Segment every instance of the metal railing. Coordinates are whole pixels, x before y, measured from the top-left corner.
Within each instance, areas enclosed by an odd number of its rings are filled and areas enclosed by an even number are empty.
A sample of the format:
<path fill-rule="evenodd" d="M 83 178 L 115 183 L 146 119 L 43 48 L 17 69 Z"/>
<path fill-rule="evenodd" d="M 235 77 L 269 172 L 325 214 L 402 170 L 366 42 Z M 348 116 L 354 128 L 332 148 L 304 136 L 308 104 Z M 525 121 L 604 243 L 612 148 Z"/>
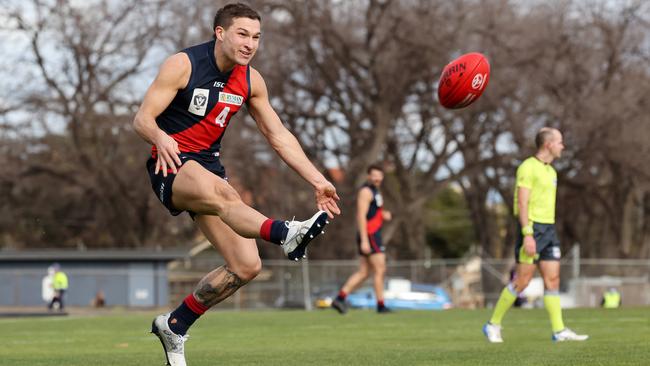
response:
<path fill-rule="evenodd" d="M 254 308 L 303 308 L 311 311 L 316 298 L 335 294 L 343 283 L 357 268 L 358 260 L 316 260 L 297 262 L 282 260 L 265 260 L 261 274 L 218 307 L 235 309 Z M 473 308 L 493 305 L 509 278 L 509 273 L 515 261 L 473 257 L 462 259 L 441 259 L 398 261 L 387 261 L 387 278 L 407 279 L 414 283 L 423 283 L 441 286 L 449 293 L 455 306 Z M 598 259 L 578 259 L 570 254 L 561 261 L 561 291 L 565 293 L 576 292 L 575 296 L 587 296 L 575 299 L 576 306 L 595 306 L 593 298 L 607 288 L 618 284 L 622 291 L 625 305 L 650 305 L 650 260 Z M 211 269 L 223 264 L 218 261 L 206 261 L 194 264 L 188 269 L 169 271 L 171 304 L 176 304 L 193 289 L 202 276 Z M 372 285 L 370 277 L 364 285 Z"/>
<path fill-rule="evenodd" d="M 358 260 L 313 260 L 298 262 L 283 260 L 264 260 L 262 272 L 256 278 L 221 304 L 219 308 L 243 309 L 254 308 L 301 308 L 310 310 L 319 297 L 334 295 L 346 279 L 357 269 Z M 495 303 L 503 287 L 509 281 L 509 272 L 514 266 L 514 261 L 469 256 L 462 259 L 436 259 L 387 262 L 387 278 L 407 279 L 414 283 L 434 284 L 444 288 L 450 296 L 454 306 L 468 308 L 490 306 Z M 622 292 L 624 306 L 637 306 L 650 305 L 650 260 L 604 259 L 580 259 L 575 249 L 561 261 L 561 293 L 572 295 L 575 306 L 598 306 L 602 292 L 610 287 L 617 287 Z M 128 275 L 149 283 L 151 274 L 128 271 L 119 271 L 94 268 L 76 268 L 67 271 L 72 283 L 69 295 L 70 304 L 86 306 L 98 290 L 103 290 L 107 296 L 107 303 L 129 303 L 129 286 L 142 286 L 137 282 L 129 282 Z M 155 297 L 162 291 L 170 306 L 174 306 L 193 290 L 200 279 L 211 270 L 223 264 L 218 258 L 203 257 L 190 260 L 179 266 L 170 266 L 167 273 L 168 285 L 166 289 L 163 277 L 153 279 L 153 283 L 161 283 L 162 287 L 148 294 Z M 41 270 L 0 268 L 0 274 L 4 284 L 0 292 L 5 300 L 0 305 L 14 305 L 27 304 L 28 294 L 34 303 L 40 303 L 41 279 L 45 273 Z M 365 285 L 372 285 L 369 279 Z"/>

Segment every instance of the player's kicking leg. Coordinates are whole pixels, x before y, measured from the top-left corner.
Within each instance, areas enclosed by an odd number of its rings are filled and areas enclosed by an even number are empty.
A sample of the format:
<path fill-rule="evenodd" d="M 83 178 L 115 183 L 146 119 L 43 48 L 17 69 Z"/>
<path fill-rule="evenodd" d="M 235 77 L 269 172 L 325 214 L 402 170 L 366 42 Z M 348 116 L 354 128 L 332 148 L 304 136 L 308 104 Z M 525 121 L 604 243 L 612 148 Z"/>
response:
<path fill-rule="evenodd" d="M 281 246 L 290 260 L 298 260 L 305 256 L 307 245 L 317 236 L 323 232 L 328 223 L 326 211 L 319 211 L 310 218 L 304 221 L 286 221 L 269 219 L 251 207 L 245 204 L 237 192 L 226 180 L 215 175 L 204 168 L 194 161 L 189 161 L 179 170 L 172 187 L 173 193 L 171 197 L 174 208 L 178 210 L 185 210 L 202 215 L 210 215 L 217 216 L 236 233 L 245 238 L 260 238 Z"/>
<path fill-rule="evenodd" d="M 281 241 L 281 245 L 286 256 L 292 260 L 296 260 L 306 257 L 306 247 L 315 237 L 324 232 L 325 225 L 329 223 L 327 219 L 327 213 L 324 211 L 319 211 L 306 221 L 294 221 L 286 222 L 287 232 L 284 240 Z"/>

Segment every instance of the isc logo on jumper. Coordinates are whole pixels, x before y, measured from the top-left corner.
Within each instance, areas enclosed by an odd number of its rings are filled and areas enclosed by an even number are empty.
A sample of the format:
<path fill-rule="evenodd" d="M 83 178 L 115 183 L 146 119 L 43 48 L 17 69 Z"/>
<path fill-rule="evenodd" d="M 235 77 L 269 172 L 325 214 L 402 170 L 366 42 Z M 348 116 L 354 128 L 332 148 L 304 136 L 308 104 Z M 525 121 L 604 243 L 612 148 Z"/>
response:
<path fill-rule="evenodd" d="M 195 88 L 193 94 L 188 111 L 196 115 L 204 116 L 207 108 L 209 93 L 209 89 Z"/>
<path fill-rule="evenodd" d="M 219 92 L 219 102 L 234 105 L 241 106 L 243 102 L 243 97 L 238 95 L 223 92 Z"/>

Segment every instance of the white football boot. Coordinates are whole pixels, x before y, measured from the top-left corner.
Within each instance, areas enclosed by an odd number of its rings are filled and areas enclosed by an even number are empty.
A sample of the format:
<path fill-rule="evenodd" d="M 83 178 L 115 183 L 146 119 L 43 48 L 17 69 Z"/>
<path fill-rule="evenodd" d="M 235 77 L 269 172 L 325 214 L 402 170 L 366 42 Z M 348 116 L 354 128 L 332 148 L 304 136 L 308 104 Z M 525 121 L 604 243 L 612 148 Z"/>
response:
<path fill-rule="evenodd" d="M 188 335 L 183 335 L 183 336 L 173 333 L 169 327 L 168 322 L 171 313 L 166 313 L 168 314 L 159 315 L 153 320 L 151 333 L 155 334 L 159 338 L 164 350 L 167 362 L 167 366 L 186 366 L 186 363 L 184 355 L 184 344 L 190 336 Z"/>
<path fill-rule="evenodd" d="M 483 330 L 484 335 L 486 336 L 489 342 L 494 343 L 503 343 L 503 340 L 501 336 L 501 326 L 499 325 L 495 325 L 488 322 L 484 325 Z"/>
<path fill-rule="evenodd" d="M 552 336 L 552 340 L 556 342 L 567 341 L 584 341 L 588 339 L 590 337 L 587 335 L 581 335 L 577 334 L 569 328 L 566 328 L 561 331 L 553 334 Z"/>
<path fill-rule="evenodd" d="M 310 241 L 320 234 L 324 232 L 324 226 L 330 222 L 327 219 L 327 213 L 324 211 L 319 211 L 309 219 L 305 221 L 290 221 L 285 222 L 288 228 L 288 232 L 286 238 L 281 243 L 281 245 L 285 254 L 289 259 L 297 261 L 302 258 L 306 258 L 306 248 Z"/>

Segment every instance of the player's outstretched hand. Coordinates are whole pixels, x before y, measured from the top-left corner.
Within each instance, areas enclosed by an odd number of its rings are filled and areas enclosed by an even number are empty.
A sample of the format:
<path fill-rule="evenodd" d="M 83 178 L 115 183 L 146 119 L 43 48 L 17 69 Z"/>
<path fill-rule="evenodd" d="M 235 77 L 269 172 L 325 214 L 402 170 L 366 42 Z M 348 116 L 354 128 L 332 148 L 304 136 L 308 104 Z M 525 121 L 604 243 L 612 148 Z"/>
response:
<path fill-rule="evenodd" d="M 161 130 L 155 142 L 157 153 L 157 159 L 156 163 L 155 174 L 157 174 L 160 170 L 166 178 L 168 167 L 176 175 L 178 171 L 177 167 L 182 165 L 179 155 L 180 151 L 178 147 L 178 143 L 171 137 L 162 131 Z"/>
<path fill-rule="evenodd" d="M 316 201 L 318 209 L 327 212 L 328 216 L 330 219 L 334 217 L 334 214 L 338 215 L 340 214 L 340 210 L 337 203 L 340 199 L 336 192 L 336 188 L 328 181 L 326 181 L 321 184 L 315 185 L 315 193 Z"/>

